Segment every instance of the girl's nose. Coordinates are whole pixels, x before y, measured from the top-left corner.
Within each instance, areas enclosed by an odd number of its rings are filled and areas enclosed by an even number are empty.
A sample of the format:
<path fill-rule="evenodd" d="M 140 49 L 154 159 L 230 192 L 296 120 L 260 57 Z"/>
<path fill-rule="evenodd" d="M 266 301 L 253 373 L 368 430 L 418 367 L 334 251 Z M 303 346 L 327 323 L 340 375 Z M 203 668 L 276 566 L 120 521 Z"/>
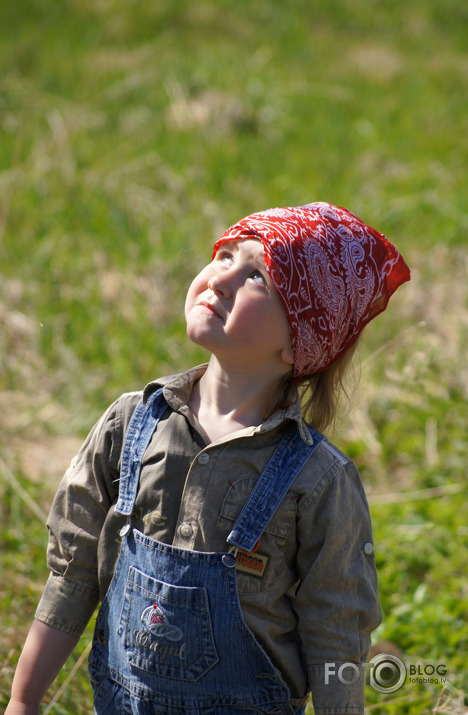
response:
<path fill-rule="evenodd" d="M 224 270 L 220 271 L 213 275 L 208 282 L 208 288 L 215 294 L 225 298 L 229 298 L 232 294 L 233 289 L 231 283 L 232 285 L 232 277 L 228 268 Z"/>

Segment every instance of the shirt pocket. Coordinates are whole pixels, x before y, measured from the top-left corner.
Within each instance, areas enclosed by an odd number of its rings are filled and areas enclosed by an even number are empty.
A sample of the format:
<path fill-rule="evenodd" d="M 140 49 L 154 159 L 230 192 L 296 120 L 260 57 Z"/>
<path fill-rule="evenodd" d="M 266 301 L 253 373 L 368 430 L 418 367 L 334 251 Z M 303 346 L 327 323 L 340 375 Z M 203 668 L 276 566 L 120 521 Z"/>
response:
<path fill-rule="evenodd" d="M 297 499 L 293 492 L 288 492 L 272 517 L 251 557 L 247 559 L 243 551 L 238 561 L 236 570 L 239 593 L 255 593 L 272 589 L 277 587 L 284 571 L 288 569 L 285 563 L 285 545 L 296 521 L 297 509 Z M 255 484 L 256 480 L 251 477 L 245 477 L 230 483 L 230 488 L 223 502 L 217 526 L 218 532 L 221 532 L 225 541 L 232 529 Z"/>

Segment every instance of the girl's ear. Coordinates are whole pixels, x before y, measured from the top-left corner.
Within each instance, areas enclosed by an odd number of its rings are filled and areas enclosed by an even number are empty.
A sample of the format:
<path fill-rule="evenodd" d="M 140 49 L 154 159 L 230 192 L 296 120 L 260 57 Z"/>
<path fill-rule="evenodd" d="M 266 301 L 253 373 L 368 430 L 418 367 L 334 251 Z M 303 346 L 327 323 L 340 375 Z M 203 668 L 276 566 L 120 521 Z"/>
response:
<path fill-rule="evenodd" d="M 289 365 L 293 365 L 294 363 L 294 354 L 293 349 L 291 345 L 288 346 L 282 349 L 281 354 L 282 361 Z"/>

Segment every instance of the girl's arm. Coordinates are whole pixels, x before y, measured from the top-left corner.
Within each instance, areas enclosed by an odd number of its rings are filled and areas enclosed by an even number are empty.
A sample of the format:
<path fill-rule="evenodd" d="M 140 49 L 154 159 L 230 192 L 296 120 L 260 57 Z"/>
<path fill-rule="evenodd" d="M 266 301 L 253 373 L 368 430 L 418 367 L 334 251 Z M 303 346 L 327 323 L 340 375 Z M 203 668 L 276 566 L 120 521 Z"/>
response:
<path fill-rule="evenodd" d="M 373 553 L 371 524 L 367 502 L 358 473 L 352 462 L 343 456 L 332 446 L 325 448 L 337 457 L 323 474 L 322 483 L 317 483 L 313 499 L 309 498 L 298 520 L 297 533 L 298 549 L 296 562 L 301 581 L 294 603 L 304 656 L 309 668 L 309 675 L 315 711 L 359 712 L 364 710 L 365 664 L 371 643 L 370 634 L 381 622 L 381 613 L 378 599 L 377 578 Z M 338 675 L 339 667 L 350 662 L 359 667 L 359 678 L 354 682 L 343 682 Z M 334 668 L 331 672 L 325 667 L 333 663 Z"/>
<path fill-rule="evenodd" d="M 97 547 L 103 525 L 110 507 L 118 492 L 115 481 L 118 477 L 120 453 L 127 423 L 139 398 L 139 393 L 131 393 L 113 403 L 92 429 L 79 452 L 73 460 L 66 472 L 55 497 L 47 525 L 49 530 L 48 564 L 51 574 L 19 660 L 12 688 L 11 699 L 5 715 L 39 715 L 39 706 L 44 695 L 79 640 L 79 636 L 71 635 L 69 631 L 83 632 L 99 601 L 99 588 L 97 568 Z"/>
<path fill-rule="evenodd" d="M 39 715 L 39 707 L 43 697 L 49 687 L 55 679 L 71 652 L 79 641 L 78 637 L 52 627 L 39 621 L 34 620 L 28 635 L 21 655 L 19 660 L 12 687 L 11 699 L 4 715 Z"/>

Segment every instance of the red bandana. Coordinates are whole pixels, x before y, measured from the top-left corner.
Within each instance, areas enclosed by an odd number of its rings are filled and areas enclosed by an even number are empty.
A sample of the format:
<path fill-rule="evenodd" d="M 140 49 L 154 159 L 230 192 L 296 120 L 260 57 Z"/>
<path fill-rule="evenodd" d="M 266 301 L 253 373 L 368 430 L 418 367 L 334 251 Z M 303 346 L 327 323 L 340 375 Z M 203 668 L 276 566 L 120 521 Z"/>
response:
<path fill-rule="evenodd" d="M 260 239 L 263 245 L 265 264 L 272 281 L 284 304 L 290 328 L 295 357 L 294 376 L 298 378 L 322 372 L 341 357 L 352 346 L 367 323 L 385 309 L 391 296 L 400 285 L 410 279 L 410 271 L 396 248 L 380 233 L 368 226 L 346 209 L 320 202 L 298 207 L 277 208 L 252 214 L 230 227 L 214 245 L 213 257 L 223 241 L 253 238 Z"/>

